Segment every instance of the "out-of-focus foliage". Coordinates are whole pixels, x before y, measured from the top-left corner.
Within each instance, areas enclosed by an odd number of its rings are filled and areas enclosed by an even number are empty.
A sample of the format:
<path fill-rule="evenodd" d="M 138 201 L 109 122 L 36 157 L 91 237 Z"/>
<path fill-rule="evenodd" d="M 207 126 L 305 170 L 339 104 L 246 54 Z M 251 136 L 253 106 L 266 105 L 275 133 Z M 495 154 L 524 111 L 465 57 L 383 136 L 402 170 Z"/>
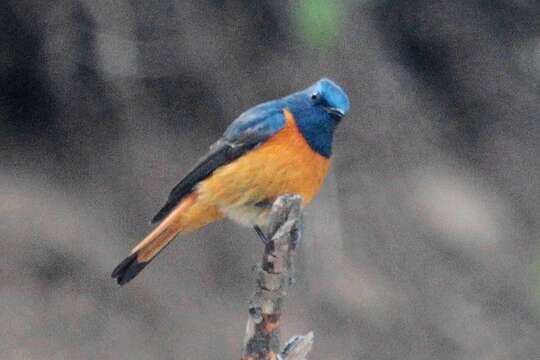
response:
<path fill-rule="evenodd" d="M 298 285 L 288 295 L 283 338 L 313 330 L 315 334 L 314 359 L 475 359 L 532 360 L 540 355 L 540 191 L 540 91 L 540 3 L 536 1 L 427 0 L 258 2 L 205 0 L 59 1 L 5 0 L 0 3 L 0 161 L 0 350 L 2 359 L 225 359 L 239 356 L 252 286 L 251 268 L 259 259 L 262 247 L 252 231 L 224 221 L 178 239 L 132 283 L 121 289 L 110 278 L 110 271 L 149 230 L 148 221 L 172 187 L 239 113 L 256 104 L 301 89 L 325 75 L 343 85 L 351 97 L 351 112 L 336 131 L 334 167 L 321 195 L 306 212 L 306 232 L 298 258 Z"/>
<path fill-rule="evenodd" d="M 344 17 L 342 6 L 339 2 L 332 2 L 321 0 L 310 0 L 306 1 L 293 2 L 292 8 L 295 14 L 295 20 L 297 23 L 298 30 L 302 40 L 313 46 L 320 47 L 331 47 L 336 40 L 342 27 L 341 21 Z"/>

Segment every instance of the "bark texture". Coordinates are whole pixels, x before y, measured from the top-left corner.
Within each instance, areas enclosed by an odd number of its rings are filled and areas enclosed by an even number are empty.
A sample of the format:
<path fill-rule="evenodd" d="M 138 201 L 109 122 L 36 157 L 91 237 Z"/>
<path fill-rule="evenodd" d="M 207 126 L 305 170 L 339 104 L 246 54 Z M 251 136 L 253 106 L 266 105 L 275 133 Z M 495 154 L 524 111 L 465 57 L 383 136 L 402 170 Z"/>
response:
<path fill-rule="evenodd" d="M 281 350 L 279 336 L 283 307 L 288 288 L 295 283 L 294 264 L 295 251 L 301 237 L 302 227 L 302 217 L 300 207 L 301 197 L 294 195 L 286 195 L 277 199 L 273 205 L 270 223 L 266 232 L 267 241 L 265 245 L 262 263 L 256 266 L 256 288 L 249 305 L 249 315 L 246 330 L 242 360 L 306 359 L 313 343 L 313 331 L 304 336 L 294 336 Z"/>

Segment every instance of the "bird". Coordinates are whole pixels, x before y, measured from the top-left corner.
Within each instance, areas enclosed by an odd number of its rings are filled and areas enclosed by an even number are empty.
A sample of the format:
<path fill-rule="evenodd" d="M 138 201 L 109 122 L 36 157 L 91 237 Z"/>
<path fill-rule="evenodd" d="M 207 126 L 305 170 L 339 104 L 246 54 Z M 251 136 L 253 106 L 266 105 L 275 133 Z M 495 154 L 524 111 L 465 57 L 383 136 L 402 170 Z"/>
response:
<path fill-rule="evenodd" d="M 329 170 L 335 129 L 351 107 L 345 90 L 331 80 L 323 78 L 307 88 L 284 97 L 260 104 L 245 111 L 230 124 L 222 136 L 171 191 L 166 202 L 150 222 L 157 225 L 111 273 L 119 285 L 127 284 L 179 234 L 185 234 L 224 218 L 228 218 L 242 225 L 253 227 L 259 236 L 265 236 L 261 229 L 268 225 L 269 215 L 273 201 L 283 194 L 296 194 L 302 197 L 302 208 L 308 205 L 318 193 Z"/>

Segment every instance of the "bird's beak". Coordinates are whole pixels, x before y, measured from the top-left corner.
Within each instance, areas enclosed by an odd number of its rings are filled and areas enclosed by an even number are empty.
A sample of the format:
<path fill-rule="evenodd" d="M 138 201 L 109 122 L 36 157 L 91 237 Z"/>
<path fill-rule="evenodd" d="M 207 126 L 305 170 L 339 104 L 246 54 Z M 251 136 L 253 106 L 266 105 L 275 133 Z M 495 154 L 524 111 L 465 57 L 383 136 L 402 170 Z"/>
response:
<path fill-rule="evenodd" d="M 324 109 L 331 115 L 337 118 L 338 119 L 340 119 L 345 116 L 345 115 L 344 111 L 338 108 L 332 107 L 325 107 Z"/>

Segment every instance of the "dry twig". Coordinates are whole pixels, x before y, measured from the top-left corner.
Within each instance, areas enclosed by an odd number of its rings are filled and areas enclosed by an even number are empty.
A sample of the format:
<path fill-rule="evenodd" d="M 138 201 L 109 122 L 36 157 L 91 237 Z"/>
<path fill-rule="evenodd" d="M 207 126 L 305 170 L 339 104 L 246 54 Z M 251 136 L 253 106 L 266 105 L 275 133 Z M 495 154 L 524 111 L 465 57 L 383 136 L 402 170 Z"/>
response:
<path fill-rule="evenodd" d="M 294 336 L 280 351 L 279 336 L 280 322 L 284 301 L 288 287 L 294 283 L 294 259 L 295 249 L 301 237 L 302 221 L 300 206 L 302 198 L 296 195 L 286 195 L 277 199 L 273 204 L 266 236 L 270 240 L 265 246 L 262 264 L 256 268 L 257 274 L 256 289 L 250 302 L 242 360 L 304 360 L 311 349 L 313 342 L 313 331 L 303 336 Z"/>

